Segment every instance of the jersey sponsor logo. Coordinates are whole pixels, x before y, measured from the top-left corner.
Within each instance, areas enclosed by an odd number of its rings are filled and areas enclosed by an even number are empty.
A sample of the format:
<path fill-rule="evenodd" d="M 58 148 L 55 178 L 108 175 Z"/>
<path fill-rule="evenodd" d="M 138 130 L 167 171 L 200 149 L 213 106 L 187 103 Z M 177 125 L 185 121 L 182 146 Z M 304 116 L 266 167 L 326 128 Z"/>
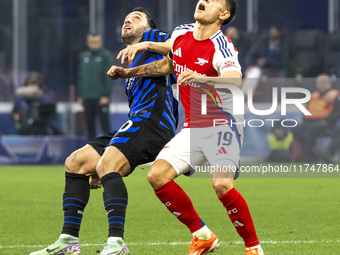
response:
<path fill-rule="evenodd" d="M 77 213 L 83 215 L 83 211 L 79 210 L 77 210 Z"/>
<path fill-rule="evenodd" d="M 187 70 L 190 70 L 197 74 L 202 76 L 206 76 L 206 74 L 202 74 L 192 70 L 187 67 L 187 65 L 183 65 L 185 66 L 178 64 L 177 63 L 174 59 L 173 61 L 174 69 L 177 74 L 181 74 L 183 72 Z"/>
<path fill-rule="evenodd" d="M 182 57 L 182 55 L 181 48 L 178 48 L 174 53 L 174 55 L 179 56 L 177 57 Z"/>
<path fill-rule="evenodd" d="M 198 61 L 194 63 L 196 64 L 200 64 L 198 65 L 202 66 L 207 63 L 209 63 L 209 61 L 202 58 L 198 58 Z"/>
<path fill-rule="evenodd" d="M 226 61 L 223 66 L 222 69 L 229 68 L 230 67 L 234 67 L 238 68 L 238 67 L 234 61 Z"/>
<path fill-rule="evenodd" d="M 223 154 L 221 155 L 227 154 L 227 152 L 224 147 L 221 147 L 216 154 L 216 155 Z"/>

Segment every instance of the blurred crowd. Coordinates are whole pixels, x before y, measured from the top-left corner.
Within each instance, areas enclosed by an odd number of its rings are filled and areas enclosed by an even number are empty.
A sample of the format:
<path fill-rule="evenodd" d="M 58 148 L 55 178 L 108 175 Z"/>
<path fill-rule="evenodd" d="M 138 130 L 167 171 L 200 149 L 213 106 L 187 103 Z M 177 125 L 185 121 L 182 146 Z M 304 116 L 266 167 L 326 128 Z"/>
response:
<path fill-rule="evenodd" d="M 268 143 L 271 150 L 268 160 L 279 161 L 323 161 L 332 162 L 340 146 L 340 100 L 339 93 L 340 86 L 338 77 L 340 77 L 340 32 L 329 34 L 324 33 L 319 30 L 302 30 L 291 33 L 284 32 L 277 25 L 272 25 L 263 33 L 249 33 L 239 30 L 233 26 L 227 27 L 224 32 L 233 42 L 239 53 L 239 60 L 243 70 L 244 80 L 243 84 L 245 95 L 249 87 L 252 91 L 253 102 L 261 103 L 272 102 L 272 87 L 290 86 L 307 88 L 312 94 L 312 98 L 306 107 L 311 112 L 313 117 L 305 117 L 294 130 L 285 130 L 277 126 L 273 127 L 272 133 L 268 137 Z M 15 101 L 15 106 L 12 113 L 12 118 L 15 122 L 20 134 L 34 133 L 51 134 L 59 133 L 49 123 L 43 122 L 41 118 L 37 119 L 37 112 L 41 111 L 40 115 L 49 114 L 54 118 L 55 110 L 52 106 L 47 110 L 46 92 L 52 92 L 45 85 L 45 91 L 31 94 L 26 91 L 32 86 L 27 83 L 31 80 L 39 84 L 35 86 L 36 90 L 42 89 L 41 81 L 42 73 L 38 79 L 36 74 L 20 74 L 22 87 L 14 89 L 11 70 L 1 69 L 0 76 L 1 101 Z M 85 98 L 80 92 L 78 87 L 78 98 Z M 108 93 L 105 105 L 111 100 Z M 76 82 L 79 87 L 80 82 Z M 32 94 L 34 98 L 29 98 Z M 91 119 L 90 123 L 95 123 Z"/>
<path fill-rule="evenodd" d="M 304 115 L 302 122 L 291 130 L 287 130 L 280 122 L 276 122 L 272 129 L 272 131 L 268 136 L 268 142 L 270 149 L 270 154 L 267 161 L 280 162 L 289 162 L 296 161 L 333 163 L 335 160 L 335 154 L 340 150 L 340 91 L 334 88 L 331 78 L 328 74 L 320 74 L 315 80 L 315 91 L 311 94 L 311 98 L 306 106 L 311 115 Z"/>
<path fill-rule="evenodd" d="M 52 121 L 56 118 L 56 108 L 55 104 L 50 102 L 47 94 L 43 91 L 40 74 L 33 72 L 28 73 L 23 86 L 19 87 L 15 90 L 15 96 L 14 105 L 11 113 L 11 117 L 14 122 L 19 134 L 22 135 L 61 135 L 60 131 L 52 125 Z"/>
<path fill-rule="evenodd" d="M 261 74 L 268 77 L 294 77 L 298 76 L 305 77 L 315 77 L 321 73 L 326 73 L 332 76 L 340 77 L 340 63 L 338 60 L 340 56 L 340 32 L 329 34 L 325 34 L 318 30 L 302 30 L 296 31 L 293 35 L 280 30 L 278 26 L 273 25 L 265 33 L 260 33 L 250 34 L 239 30 L 235 27 L 231 26 L 226 29 L 225 33 L 233 42 L 239 52 L 239 60 L 246 76 L 253 67 L 257 67 L 261 69 Z"/>
<path fill-rule="evenodd" d="M 227 27 L 224 32 L 233 42 L 239 53 L 239 60 L 243 70 L 244 77 L 257 79 L 272 78 L 315 78 L 321 73 L 329 74 L 334 79 L 340 76 L 340 43 L 340 32 L 329 34 L 324 33 L 319 30 L 299 30 L 293 33 L 288 33 L 282 30 L 277 26 L 273 25 L 263 32 L 255 33 L 249 33 L 239 30 L 233 26 Z M 2 92 L 0 96 L 0 100 L 5 101 L 10 101 L 14 98 L 13 73 L 9 70 L 4 68 L 0 70 L 0 89 Z M 255 100 L 260 102 L 268 100 L 268 91 L 270 91 L 270 85 L 265 84 L 261 86 L 257 84 L 255 93 L 254 91 Z M 76 73 L 78 60 L 69 62 L 75 66 L 68 67 Z M 26 74 L 22 72 L 20 80 L 24 81 Z M 48 92 L 56 95 L 59 91 L 50 91 Z M 309 84 L 307 88 L 314 90 L 313 86 Z M 76 55 L 79 57 L 81 50 Z M 58 101 L 60 96 L 56 96 Z"/>

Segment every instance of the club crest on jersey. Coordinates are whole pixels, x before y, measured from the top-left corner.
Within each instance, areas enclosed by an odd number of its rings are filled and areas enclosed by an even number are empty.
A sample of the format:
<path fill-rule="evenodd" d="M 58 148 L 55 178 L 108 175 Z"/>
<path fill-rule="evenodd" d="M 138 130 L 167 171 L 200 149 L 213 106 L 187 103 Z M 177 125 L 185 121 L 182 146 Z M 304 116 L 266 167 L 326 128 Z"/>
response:
<path fill-rule="evenodd" d="M 207 63 L 210 62 L 202 58 L 198 58 L 198 61 L 194 63 L 196 64 L 200 64 L 198 65 L 202 66 Z"/>

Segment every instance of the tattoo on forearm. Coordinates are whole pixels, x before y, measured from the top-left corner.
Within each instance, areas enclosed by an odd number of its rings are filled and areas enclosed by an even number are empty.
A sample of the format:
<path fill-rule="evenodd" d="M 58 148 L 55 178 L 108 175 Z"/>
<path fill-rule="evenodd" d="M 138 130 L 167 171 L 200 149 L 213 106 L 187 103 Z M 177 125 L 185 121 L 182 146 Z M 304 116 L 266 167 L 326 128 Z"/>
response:
<path fill-rule="evenodd" d="M 155 76 L 163 74 L 161 72 L 161 68 L 158 64 L 154 62 L 155 63 L 153 63 L 146 65 L 144 70 L 146 75 Z"/>

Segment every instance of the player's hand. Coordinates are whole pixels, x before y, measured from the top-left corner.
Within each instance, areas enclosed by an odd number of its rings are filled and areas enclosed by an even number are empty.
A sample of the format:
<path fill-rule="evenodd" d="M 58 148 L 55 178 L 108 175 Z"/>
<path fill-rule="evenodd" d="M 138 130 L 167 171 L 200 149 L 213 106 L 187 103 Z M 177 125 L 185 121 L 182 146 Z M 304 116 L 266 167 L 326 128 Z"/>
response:
<path fill-rule="evenodd" d="M 119 78 L 130 78 L 128 71 L 129 70 L 122 67 L 114 66 L 114 65 L 108 70 L 107 74 L 109 78 L 113 80 L 117 80 Z"/>
<path fill-rule="evenodd" d="M 90 185 L 90 189 L 97 189 L 102 187 L 101 181 L 99 177 L 97 176 L 99 175 L 93 175 L 95 176 L 91 176 L 91 179 L 89 185 Z"/>
<path fill-rule="evenodd" d="M 191 79 L 196 78 L 203 77 L 194 72 L 190 70 L 185 70 L 187 71 L 182 72 L 178 77 L 177 81 L 178 85 L 183 86 L 185 86 L 189 84 Z"/>
<path fill-rule="evenodd" d="M 143 42 L 132 45 L 131 45 L 120 51 L 118 55 L 117 54 L 117 59 L 121 58 L 121 64 L 122 64 L 127 60 L 129 61 L 127 62 L 131 65 L 134 58 L 138 55 L 144 51 L 148 50 L 148 42 Z"/>

